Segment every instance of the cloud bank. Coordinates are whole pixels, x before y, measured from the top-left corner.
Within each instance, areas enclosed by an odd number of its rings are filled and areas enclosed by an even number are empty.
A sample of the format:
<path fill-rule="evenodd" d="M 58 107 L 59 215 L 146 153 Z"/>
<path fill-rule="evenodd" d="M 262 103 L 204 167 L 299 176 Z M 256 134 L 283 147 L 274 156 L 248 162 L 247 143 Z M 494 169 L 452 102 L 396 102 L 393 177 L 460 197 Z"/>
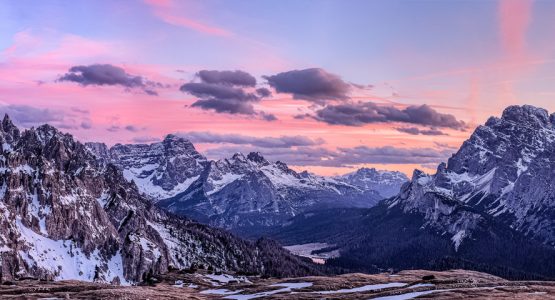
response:
<path fill-rule="evenodd" d="M 401 109 L 391 106 L 378 105 L 372 102 L 359 102 L 357 103 L 350 103 L 334 105 L 329 105 L 316 111 L 315 119 L 319 121 L 334 125 L 360 126 L 372 123 L 387 123 L 396 122 L 455 129 L 460 130 L 466 128 L 466 124 L 462 121 L 457 120 L 455 116 L 438 112 L 426 104 L 418 106 L 414 105 Z"/>
<path fill-rule="evenodd" d="M 247 146 L 225 146 L 216 148 L 208 149 L 205 151 L 206 155 L 212 158 L 217 158 L 228 157 L 237 152 L 241 152 L 246 153 L 259 151 L 267 158 L 274 161 L 282 161 L 291 165 L 302 166 L 347 167 L 351 167 L 364 164 L 436 164 L 447 159 L 452 154 L 452 150 L 444 149 L 439 150 L 432 148 L 403 148 L 390 146 L 376 147 L 359 146 L 350 148 L 339 148 L 332 150 L 321 147 L 316 147 L 279 148 L 277 147 L 263 149 L 261 152 L 257 147 Z"/>
<path fill-rule="evenodd" d="M 291 136 L 269 137 L 255 137 L 237 134 L 220 134 L 208 132 L 179 132 L 177 135 L 187 139 L 194 143 L 226 144 L 247 145 L 264 148 L 281 148 L 302 147 L 320 145 L 325 142 L 321 139 L 313 139 L 302 136 Z"/>

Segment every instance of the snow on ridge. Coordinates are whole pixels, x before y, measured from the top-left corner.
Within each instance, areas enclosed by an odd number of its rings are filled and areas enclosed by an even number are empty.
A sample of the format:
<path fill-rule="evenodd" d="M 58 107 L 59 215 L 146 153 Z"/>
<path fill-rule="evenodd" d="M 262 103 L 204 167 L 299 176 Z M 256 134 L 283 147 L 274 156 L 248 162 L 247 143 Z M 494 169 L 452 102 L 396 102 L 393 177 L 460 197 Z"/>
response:
<path fill-rule="evenodd" d="M 177 184 L 170 190 L 165 190 L 160 186 L 153 183 L 153 180 L 157 172 L 152 172 L 149 176 L 143 177 L 137 176 L 142 173 L 142 171 L 155 169 L 158 167 L 153 167 L 153 165 L 147 165 L 147 168 L 138 168 L 124 169 L 123 172 L 124 177 L 130 182 L 133 181 L 136 185 L 140 192 L 147 195 L 151 197 L 156 201 L 173 197 L 179 193 L 185 191 L 194 182 L 201 176 L 199 175 L 188 178 L 182 182 Z"/>
<path fill-rule="evenodd" d="M 241 174 L 226 173 L 221 176 L 221 178 L 217 180 L 213 180 L 212 178 L 209 178 L 208 181 L 213 187 L 210 191 L 207 192 L 207 195 L 211 195 L 218 192 L 224 188 L 229 184 L 240 179 L 245 175 Z"/>

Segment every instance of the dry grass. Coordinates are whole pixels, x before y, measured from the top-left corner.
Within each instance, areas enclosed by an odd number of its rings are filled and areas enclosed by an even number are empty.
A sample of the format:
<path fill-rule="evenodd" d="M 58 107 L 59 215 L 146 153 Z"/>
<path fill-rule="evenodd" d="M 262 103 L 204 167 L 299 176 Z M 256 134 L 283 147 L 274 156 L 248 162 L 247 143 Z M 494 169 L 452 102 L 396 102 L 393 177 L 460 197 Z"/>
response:
<path fill-rule="evenodd" d="M 411 270 L 393 274 L 347 274 L 330 277 L 309 277 L 286 280 L 251 278 L 252 283 L 236 282 L 215 286 L 204 277 L 205 273 L 189 274 L 171 273 L 158 278 L 160 282 L 153 286 L 138 286 L 126 287 L 76 281 L 44 282 L 26 280 L 15 282 L 15 285 L 0 285 L 0 299 L 37 299 L 44 298 L 67 299 L 218 299 L 222 296 L 200 294 L 200 291 L 211 289 L 243 290 L 242 294 L 250 294 L 274 290 L 279 288 L 269 286 L 276 283 L 293 282 L 312 282 L 312 286 L 290 292 L 275 294 L 263 299 L 367 299 L 416 292 L 439 291 L 421 296 L 421 298 L 450 299 L 555 299 L 555 282 L 523 281 L 509 281 L 488 274 L 463 270 L 454 270 L 442 272 L 419 270 Z M 356 293 L 319 294 L 318 291 L 334 291 L 342 289 L 349 289 L 369 285 L 393 282 L 407 283 L 405 287 L 396 287 Z M 174 286 L 175 280 L 183 280 L 185 287 L 178 287 Z M 434 276 L 431 280 L 422 281 L 423 276 Z M 413 285 L 423 283 L 434 285 L 413 287 Z M 195 284 L 196 288 L 186 287 L 190 284 Z"/>

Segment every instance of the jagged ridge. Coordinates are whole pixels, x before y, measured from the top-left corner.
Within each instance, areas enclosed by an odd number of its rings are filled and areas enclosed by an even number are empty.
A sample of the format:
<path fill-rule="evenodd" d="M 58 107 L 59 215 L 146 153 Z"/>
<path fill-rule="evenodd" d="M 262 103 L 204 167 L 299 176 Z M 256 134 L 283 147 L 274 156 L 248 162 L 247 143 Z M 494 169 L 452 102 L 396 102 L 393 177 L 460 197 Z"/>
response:
<path fill-rule="evenodd" d="M 256 243 L 241 240 L 224 231 L 205 226 L 181 217 L 173 216 L 153 206 L 150 200 L 141 195 L 135 184 L 126 181 L 121 170 L 113 165 L 101 162 L 82 144 L 51 126 L 45 125 L 21 132 L 6 115 L 2 122 L 0 130 L 0 143 L 2 150 L 0 159 L 0 280 L 8 280 L 30 276 L 45 279 L 67 279 L 94 280 L 117 283 L 131 283 L 140 281 L 148 274 L 164 273 L 170 268 L 185 268 L 202 265 L 216 269 L 257 274 L 288 275 L 301 275 L 316 271 L 311 265 L 288 254 L 278 246 L 263 241 Z M 280 266 L 279 261 L 288 262 Z"/>
<path fill-rule="evenodd" d="M 175 213 L 192 217 L 203 222 L 233 230 L 240 233 L 256 231 L 261 227 L 280 225 L 288 218 L 306 210 L 334 207 L 371 207 L 384 197 L 375 190 L 381 185 L 379 180 L 384 180 L 383 191 L 388 195 L 405 181 L 406 177 L 394 172 L 376 172 L 372 174 L 363 171 L 357 172 L 358 176 L 350 176 L 343 178 L 328 178 L 304 172 L 299 173 L 291 169 L 283 162 L 271 162 L 255 151 L 246 155 L 239 153 L 228 159 L 210 161 L 197 152 L 191 142 L 173 135 L 169 135 L 161 142 L 148 145 L 116 145 L 109 149 L 103 144 L 88 144 L 89 149 L 100 157 L 119 166 L 128 180 L 137 183 L 140 190 L 151 197 L 158 205 Z"/>

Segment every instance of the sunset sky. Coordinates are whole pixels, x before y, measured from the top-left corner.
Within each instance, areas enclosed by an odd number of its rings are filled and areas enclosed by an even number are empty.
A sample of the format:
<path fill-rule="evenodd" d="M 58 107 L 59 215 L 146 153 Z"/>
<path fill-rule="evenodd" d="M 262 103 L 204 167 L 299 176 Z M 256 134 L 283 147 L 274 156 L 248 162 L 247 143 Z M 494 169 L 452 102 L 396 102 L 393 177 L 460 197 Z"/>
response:
<path fill-rule="evenodd" d="M 0 2 L 0 112 L 9 114 L 17 125 L 27 128 L 47 122 L 75 135 L 80 141 L 101 141 L 111 145 L 118 143 L 148 143 L 161 140 L 166 134 L 173 133 L 189 138 L 203 154 L 215 159 L 227 157 L 238 151 L 258 151 L 272 160 L 282 160 L 297 169 L 328 175 L 346 173 L 363 166 L 402 171 L 410 174 L 415 167 L 431 173 L 439 162 L 445 161 L 472 132 L 491 115 L 499 116 L 506 106 L 514 104 L 532 104 L 555 112 L 555 1 L 504 0 L 500 1 L 398 1 L 394 0 L 372 1 L 298 1 L 183 1 L 173 0 L 117 1 L 44 1 L 9 0 Z"/>

